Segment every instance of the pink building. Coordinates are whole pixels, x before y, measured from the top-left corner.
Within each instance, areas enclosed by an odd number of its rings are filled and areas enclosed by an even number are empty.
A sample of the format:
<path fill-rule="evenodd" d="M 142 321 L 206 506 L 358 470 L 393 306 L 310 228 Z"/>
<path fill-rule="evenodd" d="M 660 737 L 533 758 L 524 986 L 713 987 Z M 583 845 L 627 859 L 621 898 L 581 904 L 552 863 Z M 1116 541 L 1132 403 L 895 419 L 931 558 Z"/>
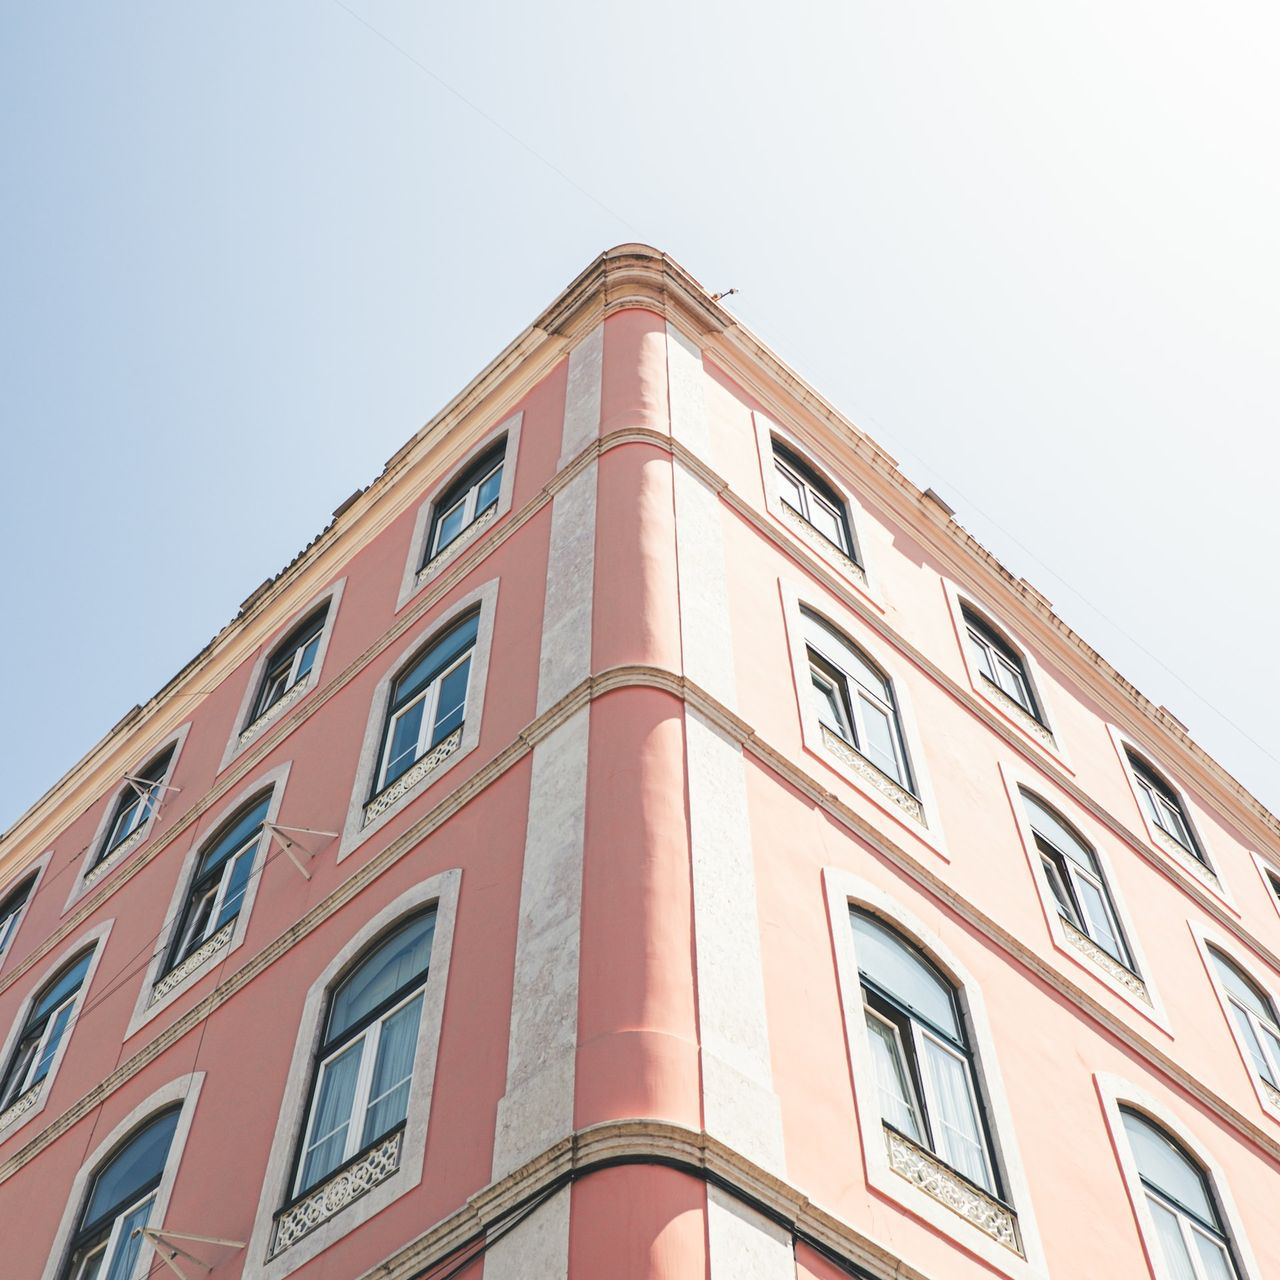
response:
<path fill-rule="evenodd" d="M 600 257 L 364 489 L 176 678 L 99 742 L 0 842 L 0 1232 L 3 1279 L 550 1280 L 819 1280 L 1269 1279 L 1280 1275 L 1280 823 L 973 540 L 883 454 L 658 251 L 627 244 Z"/>

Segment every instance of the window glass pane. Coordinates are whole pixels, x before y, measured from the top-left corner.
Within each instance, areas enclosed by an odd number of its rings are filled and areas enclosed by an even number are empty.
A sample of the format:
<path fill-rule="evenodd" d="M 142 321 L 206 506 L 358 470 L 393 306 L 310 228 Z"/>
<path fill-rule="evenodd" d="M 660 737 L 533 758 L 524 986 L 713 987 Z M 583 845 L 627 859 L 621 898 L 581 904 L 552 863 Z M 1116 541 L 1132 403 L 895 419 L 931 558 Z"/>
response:
<path fill-rule="evenodd" d="M 9 1065 L 3 1087 L 0 1091 L 0 1111 L 5 1108 L 24 1091 L 29 1070 L 38 1047 L 39 1041 L 38 1036 L 33 1036 L 20 1043 Z"/>
<path fill-rule="evenodd" d="M 1201 1232 L 1193 1230 L 1193 1235 L 1206 1280 L 1234 1280 L 1235 1271 L 1222 1244 Z"/>
<path fill-rule="evenodd" d="M 476 515 L 481 514 L 498 499 L 501 486 L 502 468 L 498 468 L 482 481 L 479 487 L 476 503 Z"/>
<path fill-rule="evenodd" d="M 1158 803 L 1158 810 L 1157 823 L 1169 833 L 1189 848 L 1190 840 L 1180 810 L 1163 797 L 1157 797 Z"/>
<path fill-rule="evenodd" d="M 438 552 L 444 549 L 456 538 L 463 528 L 466 502 L 464 497 L 453 508 L 440 518 L 438 525 L 434 550 Z"/>
<path fill-rule="evenodd" d="M 1280 1089 L 1280 1080 L 1276 1074 L 1280 1069 L 1280 1035 L 1267 1026 L 1262 1026 L 1262 1034 L 1264 1043 L 1269 1052 L 1273 1068 L 1271 1074 L 1271 1082 Z"/>
<path fill-rule="evenodd" d="M 28 1023 L 34 1023 L 45 1017 L 54 1009 L 78 990 L 85 976 L 93 955 L 92 948 L 66 968 L 44 992 L 33 1007 L 28 1019 Z"/>
<path fill-rule="evenodd" d="M 343 1162 L 360 1064 L 365 1041 L 360 1039 L 324 1066 L 316 1095 L 309 1135 L 309 1143 L 304 1158 L 299 1190 L 309 1188 Z"/>
<path fill-rule="evenodd" d="M 418 754 L 418 740 L 427 699 L 421 698 L 397 716 L 393 724 L 385 774 L 381 785 L 389 785 L 415 762 Z"/>
<path fill-rule="evenodd" d="M 1063 821 L 1051 810 L 1030 793 L 1023 791 L 1021 793 L 1032 829 L 1062 853 L 1087 870 L 1100 874 L 1092 849 Z"/>
<path fill-rule="evenodd" d="M 1127 957 L 1111 920 L 1107 904 L 1100 890 L 1094 882 L 1083 875 L 1077 874 L 1074 878 L 1074 885 L 1088 923 L 1088 935 L 1113 957 L 1122 963 L 1127 963 Z"/>
<path fill-rule="evenodd" d="M 152 1122 L 130 1140 L 127 1144 L 98 1174 L 81 1220 L 81 1228 L 87 1228 L 135 1198 L 146 1186 L 160 1177 L 179 1116 L 179 1109 L 174 1108 Z"/>
<path fill-rule="evenodd" d="M 443 636 L 414 663 L 413 667 L 398 679 L 392 701 L 393 707 L 400 707 L 424 688 L 461 653 L 475 642 L 480 614 L 474 613 Z"/>
<path fill-rule="evenodd" d="M 147 1225 L 154 1198 L 150 1197 L 135 1208 L 123 1219 L 117 1239 L 115 1253 L 104 1280 L 132 1280 L 134 1269 L 143 1241 L 140 1229 Z"/>
<path fill-rule="evenodd" d="M 97 1280 L 99 1275 L 105 1252 L 105 1244 L 99 1244 L 93 1251 L 85 1256 L 77 1263 L 73 1262 L 73 1268 L 72 1272 L 73 1280 Z"/>
<path fill-rule="evenodd" d="M 469 656 L 444 677 L 441 683 L 437 707 L 436 722 L 432 733 L 431 746 L 435 745 L 446 737 L 464 721 L 470 662 Z"/>
<path fill-rule="evenodd" d="M 970 630 L 969 635 L 972 653 L 981 673 L 993 682 L 997 682 L 996 673 L 993 658 L 987 645 L 976 633 Z"/>
<path fill-rule="evenodd" d="M 332 1040 L 357 1023 L 414 978 L 427 974 L 435 921 L 435 912 L 428 912 L 407 923 L 385 940 L 335 992 L 326 1039 Z"/>
<path fill-rule="evenodd" d="M 928 1036 L 921 1036 L 924 1064 L 931 1085 L 930 1092 L 936 1103 L 936 1113 L 930 1113 L 937 1151 L 951 1166 L 979 1185 L 993 1190 L 986 1163 L 984 1144 L 969 1087 L 969 1070 L 967 1064 Z"/>
<path fill-rule="evenodd" d="M 1274 1085 L 1277 1083 L 1274 1078 L 1253 1025 L 1247 1013 L 1233 1002 L 1229 1006 L 1247 1054 L 1262 1077 Z"/>
<path fill-rule="evenodd" d="M 802 486 L 780 465 L 776 467 L 779 487 L 779 495 L 783 502 L 801 515 L 805 515 L 805 509 Z"/>
<path fill-rule="evenodd" d="M 32 1075 L 30 1083 L 34 1084 L 46 1078 L 73 1012 L 73 1003 L 69 1001 L 54 1016 L 49 1026 L 44 1045 Z"/>
<path fill-rule="evenodd" d="M 192 902 L 187 920 L 174 953 L 174 963 L 180 962 L 203 940 L 205 931 L 216 896 L 217 886 L 216 882 L 211 885 Z"/>
<path fill-rule="evenodd" d="M 895 751 L 894 730 L 890 717 L 876 704 L 865 698 L 861 698 L 861 708 L 866 740 L 863 745 L 864 753 L 885 773 L 899 782 L 903 781 Z"/>
<path fill-rule="evenodd" d="M 303 679 L 311 670 L 320 644 L 321 633 L 317 632 L 305 645 L 302 650 L 295 678 L 295 683 Z"/>
<path fill-rule="evenodd" d="M 908 1075 L 893 1028 L 878 1017 L 868 1012 L 866 1019 L 879 1090 L 881 1112 L 883 1119 L 918 1142 L 922 1141 L 908 1084 Z"/>
<path fill-rule="evenodd" d="M 1139 1172 L 1145 1181 L 1213 1227 L 1221 1227 L 1216 1211 L 1212 1204 L 1204 1177 L 1197 1166 L 1159 1129 L 1135 1113 L 1125 1110 L 1122 1115 Z"/>
<path fill-rule="evenodd" d="M 197 874 L 197 878 L 211 871 L 223 862 L 227 857 L 241 848 L 247 840 L 257 833 L 266 817 L 271 801 L 271 793 L 268 792 L 235 819 L 231 826 L 225 829 L 203 853 Z"/>
<path fill-rule="evenodd" d="M 1062 872 L 1054 858 L 1042 853 L 1042 861 L 1048 882 L 1055 898 L 1060 914 L 1079 929 L 1084 930 L 1084 925 L 1077 912 L 1075 904 L 1067 888 Z"/>
<path fill-rule="evenodd" d="M 820 722 L 826 725 L 847 741 L 851 741 L 851 736 L 846 719 L 841 692 L 837 689 L 835 681 L 816 668 L 811 666 L 811 681 L 816 694 L 817 711 Z"/>
<path fill-rule="evenodd" d="M 397 1011 L 382 1024 L 361 1145 L 368 1145 L 405 1118 L 423 998 L 419 994 L 408 1004 Z"/>
<path fill-rule="evenodd" d="M 1160 1248 L 1170 1272 L 1171 1280 L 1198 1280 L 1191 1261 L 1177 1216 L 1153 1197 L 1147 1196 L 1148 1202 L 1155 1224 Z"/>
<path fill-rule="evenodd" d="M 1265 1022 L 1276 1022 L 1270 1001 L 1259 988 L 1230 961 L 1215 949 L 1209 950 L 1219 977 L 1230 997 L 1250 1010 Z"/>
<path fill-rule="evenodd" d="M 215 933 L 226 923 L 236 917 L 240 910 L 253 866 L 254 858 L 254 846 L 240 854 L 232 865 L 222 903 L 217 917 L 210 932 Z"/>
<path fill-rule="evenodd" d="M 1028 688 L 1019 667 L 1016 667 L 1001 657 L 997 661 L 997 678 L 1000 688 L 1026 710 L 1031 711 L 1031 703 Z"/>
<path fill-rule="evenodd" d="M 809 505 L 810 509 L 810 523 L 821 533 L 841 549 L 848 550 L 843 523 L 837 511 L 822 499 L 811 493 Z"/>
<path fill-rule="evenodd" d="M 857 911 L 851 911 L 851 921 L 856 937 L 859 969 L 863 976 L 906 1007 L 916 1012 L 960 1043 L 964 1043 L 955 1010 L 950 987 L 917 952 L 876 920 Z"/>

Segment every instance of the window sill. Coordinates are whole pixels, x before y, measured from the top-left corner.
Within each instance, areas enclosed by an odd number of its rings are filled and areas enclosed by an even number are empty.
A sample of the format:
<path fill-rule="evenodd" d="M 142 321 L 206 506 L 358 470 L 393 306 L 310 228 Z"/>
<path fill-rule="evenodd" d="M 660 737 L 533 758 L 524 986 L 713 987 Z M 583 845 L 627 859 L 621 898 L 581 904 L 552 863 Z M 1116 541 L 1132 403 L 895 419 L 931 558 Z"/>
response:
<path fill-rule="evenodd" d="M 1149 823 L 1149 828 L 1153 832 L 1156 844 L 1165 852 L 1172 856 L 1203 883 L 1220 896 L 1223 896 L 1223 887 L 1217 875 L 1188 849 L 1158 826 Z"/>
<path fill-rule="evenodd" d="M 18 1097 L 0 1116 L 0 1135 L 18 1120 L 29 1112 L 39 1099 L 45 1081 L 41 1080 Z"/>
<path fill-rule="evenodd" d="M 1102 948 L 1067 919 L 1059 915 L 1064 935 L 1069 943 L 1110 979 L 1149 1007 L 1154 1009 L 1154 1003 L 1144 981 Z"/>
<path fill-rule="evenodd" d="M 983 672 L 979 672 L 982 692 L 1025 731 L 1046 747 L 1056 752 L 1057 744 L 1054 735 L 1042 722 L 1002 689 Z"/>
<path fill-rule="evenodd" d="M 438 574 L 442 568 L 464 548 L 477 538 L 482 531 L 496 520 L 499 506 L 495 503 L 478 516 L 445 547 L 429 560 L 415 575 L 415 588 L 420 588 Z"/>
<path fill-rule="evenodd" d="M 884 1124 L 883 1132 L 891 1170 L 935 1200 L 1020 1257 L 1025 1257 L 1019 1236 L 1016 1213 L 950 1168 L 930 1152 L 889 1126 Z"/>
<path fill-rule="evenodd" d="M 865 570 L 841 548 L 820 532 L 801 515 L 783 501 L 781 507 L 786 522 L 807 544 L 840 567 L 846 575 L 865 589 L 868 585 Z"/>
<path fill-rule="evenodd" d="M 1280 1111 L 1280 1090 L 1265 1080 L 1260 1081 L 1264 1094 L 1273 1107 Z"/>
<path fill-rule="evenodd" d="M 264 732 L 267 727 L 277 719 L 306 693 L 311 685 L 310 673 L 294 684 L 274 703 L 243 730 L 237 740 L 237 749 L 243 748 Z"/>
<path fill-rule="evenodd" d="M 461 744 L 464 726 L 459 726 L 396 780 L 376 795 L 364 808 L 362 825 L 367 826 L 393 806 L 409 792 L 415 788 L 458 750 Z"/>
<path fill-rule="evenodd" d="M 826 750 L 841 763 L 854 771 L 904 813 L 922 826 L 927 827 L 922 805 L 919 799 L 869 761 L 837 734 L 824 724 L 820 726 L 822 742 Z"/>
<path fill-rule="evenodd" d="M 84 886 L 89 887 L 102 878 L 144 840 L 150 823 L 148 821 L 134 831 L 89 870 L 84 877 Z"/>
<path fill-rule="evenodd" d="M 399 1171 L 404 1132 L 403 1123 L 389 1135 L 342 1166 L 324 1182 L 279 1212 L 276 1216 L 268 1260 L 273 1260 L 314 1230 L 321 1226 L 363 1195 Z"/>
<path fill-rule="evenodd" d="M 198 948 L 166 973 L 156 982 L 148 1001 L 149 1006 L 154 1005 L 176 990 L 195 974 L 215 955 L 227 946 L 235 929 L 236 920 L 232 918 Z"/>

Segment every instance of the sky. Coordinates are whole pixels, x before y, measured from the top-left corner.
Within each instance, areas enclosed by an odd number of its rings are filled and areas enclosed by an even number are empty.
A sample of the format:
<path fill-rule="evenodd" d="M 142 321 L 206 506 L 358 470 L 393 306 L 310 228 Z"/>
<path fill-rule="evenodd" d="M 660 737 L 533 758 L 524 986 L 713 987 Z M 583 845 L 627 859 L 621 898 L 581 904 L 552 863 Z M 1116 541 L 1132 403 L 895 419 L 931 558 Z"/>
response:
<path fill-rule="evenodd" d="M 67 3 L 0 9 L 0 531 L 6 587 L 0 632 L 0 829 L 6 828 L 134 706 L 152 695 L 425 423 L 607 246 L 639 239 L 669 252 L 713 292 L 735 287 L 734 314 L 893 456 L 916 484 L 937 489 L 971 533 L 1048 597 L 1062 617 L 1272 809 L 1280 809 L 1280 692 L 1271 671 L 1278 627 L 1274 517 L 1280 395 L 1280 13 L 1272 3 L 1034 3 L 704 2 L 428 5 L 376 0 Z"/>

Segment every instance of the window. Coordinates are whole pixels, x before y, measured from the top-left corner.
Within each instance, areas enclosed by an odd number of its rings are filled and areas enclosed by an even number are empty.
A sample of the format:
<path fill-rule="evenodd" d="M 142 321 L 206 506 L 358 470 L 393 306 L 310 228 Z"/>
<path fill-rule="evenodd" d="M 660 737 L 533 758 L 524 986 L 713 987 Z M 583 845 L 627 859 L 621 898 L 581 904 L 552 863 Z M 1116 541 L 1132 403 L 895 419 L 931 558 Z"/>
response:
<path fill-rule="evenodd" d="M 142 1229 L 148 1225 L 181 1109 L 176 1106 L 149 1121 L 95 1175 L 71 1243 L 69 1261 L 62 1273 L 66 1280 L 131 1280 L 143 1242 Z"/>
<path fill-rule="evenodd" d="M 892 684 L 862 653 L 809 610 L 802 610 L 806 624 L 806 639 L 812 689 L 819 722 L 906 790 L 914 790 Z"/>
<path fill-rule="evenodd" d="M 820 478 L 811 467 L 778 441 L 773 440 L 774 464 L 777 472 L 778 492 L 782 502 L 856 563 L 858 559 L 844 502 L 832 487 Z"/>
<path fill-rule="evenodd" d="M 68 964 L 45 986 L 32 1005 L 0 1082 L 0 1112 L 42 1082 L 49 1073 L 76 1009 L 77 999 L 93 955 L 93 950 L 87 950 Z"/>
<path fill-rule="evenodd" d="M 24 908 L 34 887 L 36 876 L 30 875 L 0 902 L 0 958 L 4 955 L 16 931 Z"/>
<path fill-rule="evenodd" d="M 471 659 L 479 624 L 479 613 L 475 611 L 433 642 L 393 684 L 373 794 L 383 790 L 463 724 L 470 678 Z"/>
<path fill-rule="evenodd" d="M 1207 861 L 1192 831 L 1191 825 L 1181 802 L 1174 789 L 1131 752 L 1127 752 L 1128 760 L 1139 792 L 1141 803 L 1149 819 L 1161 832 L 1170 837 L 1201 862 L 1207 865 Z"/>
<path fill-rule="evenodd" d="M 266 667 L 261 688 L 249 719 L 250 724 L 263 715 L 292 689 L 310 674 L 320 646 L 329 608 L 327 604 L 292 631 L 278 647 Z"/>
<path fill-rule="evenodd" d="M 1134 964 L 1094 850 L 1068 824 L 1036 797 L 1024 790 L 1021 794 L 1039 854 L 1060 915 L 1113 958 L 1132 972 Z"/>
<path fill-rule="evenodd" d="M 1207 1176 L 1193 1159 L 1165 1131 L 1137 1112 L 1122 1106 L 1121 1116 L 1158 1239 L 1157 1246 L 1171 1280 L 1235 1280 L 1240 1275 Z"/>
<path fill-rule="evenodd" d="M 433 512 L 424 558 L 424 563 L 448 547 L 462 532 L 490 509 L 496 508 L 500 494 L 506 447 L 506 438 L 497 442 L 455 480 L 433 505 Z"/>
<path fill-rule="evenodd" d="M 1280 1090 L 1280 1022 L 1272 999 L 1233 962 L 1215 948 L 1209 947 L 1209 954 L 1226 995 L 1241 1047 L 1260 1077 L 1275 1090 Z"/>
<path fill-rule="evenodd" d="M 982 676 L 1036 719 L 1043 722 L 1023 660 L 1012 647 L 988 625 L 967 608 L 962 607 L 962 614 L 966 627 L 971 652 Z"/>
<path fill-rule="evenodd" d="M 211 937 L 238 916 L 243 902 L 272 797 L 269 791 L 227 824 L 202 853 L 176 929 L 165 972 L 177 966 Z"/>
<path fill-rule="evenodd" d="M 175 748 L 170 747 L 136 774 L 126 777 L 124 789 L 120 795 L 94 864 L 102 862 L 150 818 L 163 792 L 163 783 Z"/>
<path fill-rule="evenodd" d="M 855 936 L 865 1014 L 883 1122 L 932 1153 L 962 1176 L 994 1196 L 1000 1194 L 995 1165 L 976 1087 L 973 1063 L 954 988 L 916 948 L 875 917 L 851 907 L 850 920 Z"/>
<path fill-rule="evenodd" d="M 292 1187 L 296 1199 L 394 1130 L 405 1121 L 436 918 L 434 909 L 403 923 L 375 947 L 330 994 L 305 1125 Z"/>

